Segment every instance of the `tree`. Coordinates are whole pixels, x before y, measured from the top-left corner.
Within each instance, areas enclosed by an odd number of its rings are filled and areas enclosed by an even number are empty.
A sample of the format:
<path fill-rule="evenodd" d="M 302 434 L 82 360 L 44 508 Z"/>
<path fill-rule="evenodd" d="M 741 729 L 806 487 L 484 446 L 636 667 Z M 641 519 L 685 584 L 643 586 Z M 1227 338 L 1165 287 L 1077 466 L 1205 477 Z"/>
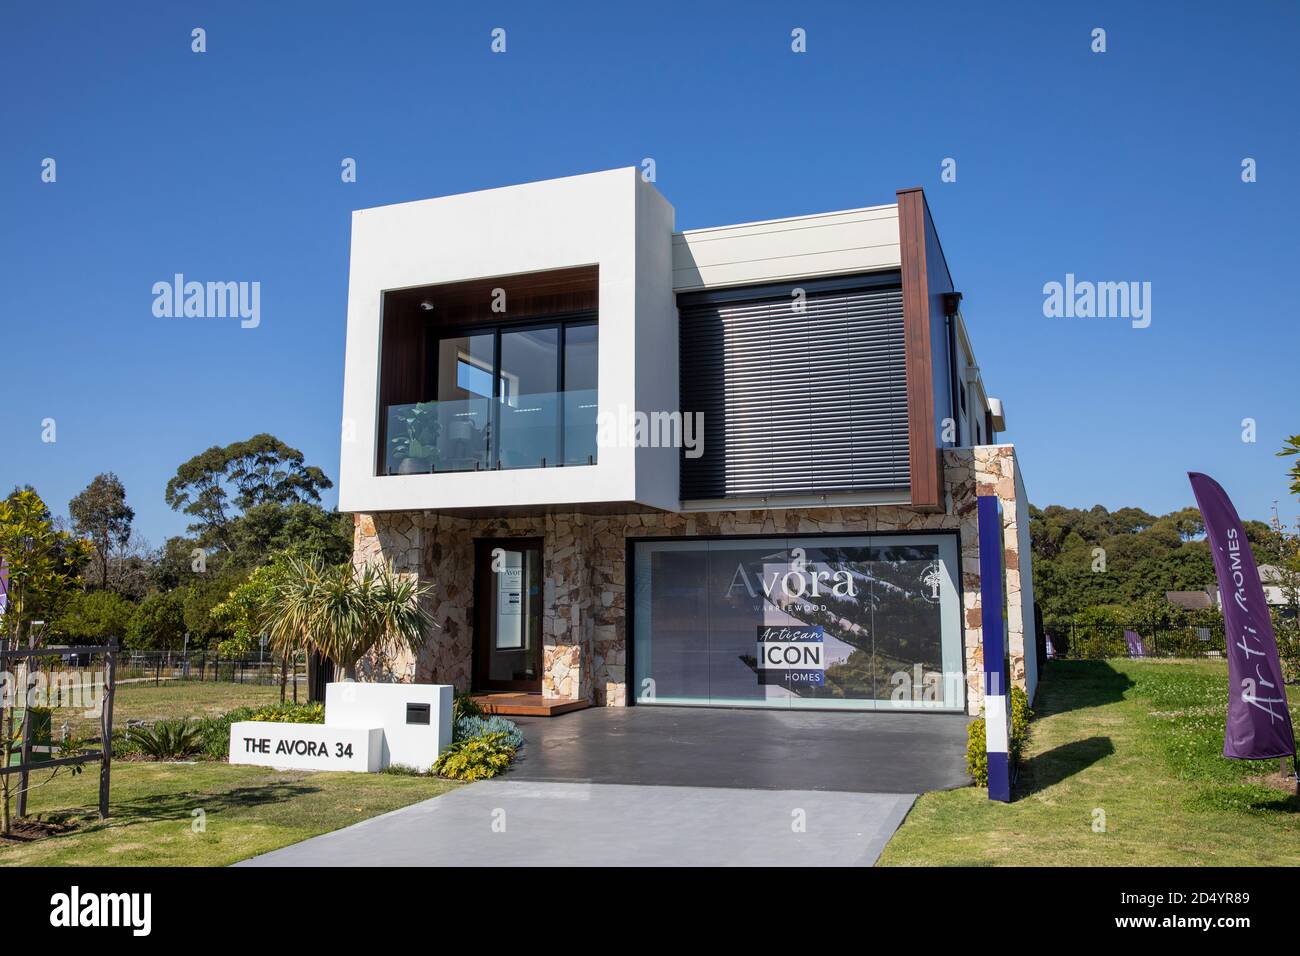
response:
<path fill-rule="evenodd" d="M 108 569 L 108 588 L 133 602 L 138 602 L 155 588 L 153 584 L 160 553 L 151 547 L 148 541 L 133 529 L 124 545 L 118 549 L 115 560 L 110 563 Z"/>
<path fill-rule="evenodd" d="M 412 576 L 397 574 L 391 565 L 368 566 L 357 572 L 350 564 L 330 566 L 315 558 L 288 558 L 284 578 L 277 587 L 267 621 L 270 641 L 281 655 L 312 648 L 342 667 L 348 679 L 355 679 L 358 661 L 373 649 L 382 652 L 402 647 L 418 651 L 432 622 L 423 605 L 432 587 L 418 584 Z"/>
<path fill-rule="evenodd" d="M 136 606 L 112 590 L 75 593 L 63 612 L 54 623 L 53 630 L 73 643 L 101 644 L 113 638 L 122 639 L 126 636 Z"/>
<path fill-rule="evenodd" d="M 275 556 L 270 564 L 256 568 L 248 578 L 232 589 L 223 601 L 211 609 L 211 616 L 230 637 L 220 643 L 219 650 L 223 656 L 235 657 L 249 655 L 268 629 L 268 619 L 277 592 L 285 578 L 287 556 L 282 553 Z"/>
<path fill-rule="evenodd" d="M 200 548 L 196 540 L 179 536 L 169 537 L 158 551 L 153 565 L 150 583 L 154 590 L 168 591 L 190 583 L 202 573 L 207 573 L 209 569 L 216 569 L 224 563 L 224 557 L 219 554 L 212 555 L 211 560 L 205 555 L 201 564 L 197 564 L 197 557 L 205 550 Z"/>
<path fill-rule="evenodd" d="M 1064 617 L 1094 606 L 1125 607 L 1153 594 L 1163 603 L 1166 590 L 1198 590 L 1214 583 L 1214 574 L 1200 513 L 1196 508 L 1183 508 L 1158 517 L 1131 506 L 1111 512 L 1099 505 L 1086 510 L 1060 507 L 1030 508 L 1036 603 L 1047 617 Z M 1247 535 L 1256 535 L 1268 529 L 1261 522 L 1248 522 Z M 1133 607 L 1134 621 L 1140 612 Z"/>
<path fill-rule="evenodd" d="M 1158 596 L 1161 602 L 1166 602 L 1165 595 L 1167 591 L 1197 591 L 1212 585 L 1216 580 L 1212 557 L 1207 542 L 1194 541 L 1167 553 L 1141 561 L 1131 568 L 1120 586 L 1119 591 L 1127 602 L 1134 603 L 1152 595 Z"/>
<path fill-rule="evenodd" d="M 1279 457 L 1300 456 L 1300 434 L 1289 436 L 1284 442 L 1283 447 L 1277 454 Z M 1300 496 L 1300 459 L 1288 470 L 1287 475 L 1292 481 L 1289 490 L 1294 495 Z"/>
<path fill-rule="evenodd" d="M 129 540 L 135 512 L 126 504 L 124 486 L 114 473 L 108 472 L 97 475 L 84 490 L 69 502 L 69 511 L 76 534 L 90 539 L 94 545 L 99 572 L 97 584 L 108 588 L 110 555 L 113 549 L 124 550 Z"/>
<path fill-rule="evenodd" d="M 185 631 L 183 595 L 179 591 L 156 593 L 146 597 L 136 610 L 128 626 L 127 639 L 128 646 L 134 649 L 166 651 L 174 649 L 182 643 Z"/>
<path fill-rule="evenodd" d="M 286 550 L 318 554 L 324 563 L 339 564 L 351 557 L 353 524 L 351 515 L 327 512 L 317 505 L 305 503 L 278 504 L 265 503 L 248 508 L 242 518 L 232 523 L 230 528 L 231 560 L 242 567 L 254 567 L 269 560 L 272 554 Z"/>
<path fill-rule="evenodd" d="M 230 637 L 230 632 L 220 619 L 215 618 L 212 613 L 215 607 L 227 598 L 231 591 L 244 581 L 248 575 L 232 565 L 227 565 L 220 570 L 201 575 L 195 575 L 190 584 L 175 593 L 182 595 L 185 627 L 191 638 L 191 646 L 207 647 Z"/>
<path fill-rule="evenodd" d="M 49 509 L 34 491 L 23 489 L 14 492 L 0 504 L 0 557 L 6 566 L 8 582 L 2 629 L 5 649 L 18 648 L 25 628 L 31 641 L 30 623 L 36 620 L 53 620 L 76 589 L 81 572 L 90 557 L 91 545 L 55 528 Z"/>
<path fill-rule="evenodd" d="M 233 551 L 232 523 L 250 509 L 266 504 L 285 506 L 295 503 L 318 503 L 321 491 L 332 488 L 332 483 L 319 467 L 305 465 L 303 453 L 271 435 L 263 433 L 225 447 L 215 446 L 183 463 L 166 487 L 165 500 L 173 510 L 181 511 L 196 519 L 189 527 L 203 545 L 217 544 Z"/>
<path fill-rule="evenodd" d="M 279 589 L 288 581 L 293 556 L 304 556 L 296 550 L 284 550 L 273 555 L 270 563 L 257 568 L 242 582 L 230 591 L 225 600 L 211 609 L 210 616 L 214 624 L 230 636 L 219 644 L 220 653 L 231 656 L 247 656 L 268 632 Z M 271 652 L 279 657 L 281 663 L 280 700 L 285 701 L 289 664 L 304 645 L 297 641 L 280 641 L 272 644 Z M 295 701 L 297 689 L 295 676 Z"/>
<path fill-rule="evenodd" d="M 25 633 L 28 647 L 36 647 L 38 638 L 31 624 L 37 620 L 50 620 L 60 611 L 77 588 L 79 576 L 90 555 L 90 545 L 55 528 L 48 507 L 32 489 L 17 489 L 0 504 L 0 560 L 6 571 L 5 601 L 0 623 L 0 649 L 9 650 L 18 649 Z M 21 729 L 15 729 L 13 692 L 0 694 L 0 766 L 9 768 L 15 745 L 21 740 Z M 19 791 L 30 789 L 26 775 L 15 785 L 12 773 L 0 776 L 0 829 L 7 835 L 11 828 L 11 800 Z M 27 671 L 24 667 L 19 684 L 19 696 L 26 702 Z M 31 708 L 24 708 L 25 720 L 31 720 Z"/>

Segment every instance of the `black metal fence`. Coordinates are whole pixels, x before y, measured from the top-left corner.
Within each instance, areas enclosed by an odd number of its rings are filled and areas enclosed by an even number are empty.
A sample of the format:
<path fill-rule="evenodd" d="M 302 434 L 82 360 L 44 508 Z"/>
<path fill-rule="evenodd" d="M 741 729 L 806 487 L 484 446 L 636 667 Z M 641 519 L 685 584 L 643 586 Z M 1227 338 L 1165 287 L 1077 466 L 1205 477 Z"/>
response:
<path fill-rule="evenodd" d="M 220 681 L 249 684 L 278 686 L 283 680 L 291 687 L 297 684 L 306 687 L 307 671 L 305 659 L 290 661 L 287 666 L 280 660 L 269 656 L 229 658 L 212 651 L 170 652 L 155 652 L 122 650 L 118 656 L 118 681 L 152 680 L 159 683 L 178 681 Z"/>
<path fill-rule="evenodd" d="M 1162 623 L 1102 624 L 1046 620 L 1043 625 L 1048 644 L 1047 658 L 1068 659 L 1098 659 L 1116 657 L 1222 658 L 1225 653 L 1225 637 L 1222 627 L 1166 624 Z"/>

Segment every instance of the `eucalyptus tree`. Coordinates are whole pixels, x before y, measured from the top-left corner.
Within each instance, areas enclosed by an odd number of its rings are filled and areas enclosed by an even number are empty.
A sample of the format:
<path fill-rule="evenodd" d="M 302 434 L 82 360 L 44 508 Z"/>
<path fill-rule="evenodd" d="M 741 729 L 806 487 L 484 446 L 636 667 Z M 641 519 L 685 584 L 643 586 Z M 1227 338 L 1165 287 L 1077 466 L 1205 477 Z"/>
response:
<path fill-rule="evenodd" d="M 182 463 L 165 488 L 165 501 L 172 509 L 189 515 L 193 520 L 189 527 L 204 547 L 215 545 L 230 551 L 236 550 L 239 524 L 251 511 L 267 505 L 286 508 L 296 504 L 318 504 L 322 491 L 332 488 L 332 482 L 319 467 L 306 464 L 303 453 L 271 435 L 264 433 L 226 446 L 214 446 Z"/>
<path fill-rule="evenodd" d="M 69 502 L 69 511 L 75 533 L 92 540 L 95 550 L 95 565 L 99 571 L 97 584 L 107 589 L 109 583 L 109 557 L 115 550 L 120 553 L 125 550 L 131 537 L 131 528 L 135 512 L 127 505 L 125 488 L 119 478 L 110 471 L 96 476 L 87 487 Z"/>

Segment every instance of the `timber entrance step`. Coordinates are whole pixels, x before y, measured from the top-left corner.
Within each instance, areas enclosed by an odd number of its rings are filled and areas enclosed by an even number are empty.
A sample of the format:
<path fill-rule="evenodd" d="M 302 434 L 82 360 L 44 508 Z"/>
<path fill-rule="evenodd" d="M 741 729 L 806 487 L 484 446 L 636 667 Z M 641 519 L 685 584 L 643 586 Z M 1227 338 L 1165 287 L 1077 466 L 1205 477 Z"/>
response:
<path fill-rule="evenodd" d="M 526 716 L 551 717 L 570 712 L 584 709 L 590 706 L 586 700 L 554 698 L 544 698 L 540 693 L 520 691 L 480 691 L 473 694 L 473 700 L 490 713 L 505 716 Z"/>

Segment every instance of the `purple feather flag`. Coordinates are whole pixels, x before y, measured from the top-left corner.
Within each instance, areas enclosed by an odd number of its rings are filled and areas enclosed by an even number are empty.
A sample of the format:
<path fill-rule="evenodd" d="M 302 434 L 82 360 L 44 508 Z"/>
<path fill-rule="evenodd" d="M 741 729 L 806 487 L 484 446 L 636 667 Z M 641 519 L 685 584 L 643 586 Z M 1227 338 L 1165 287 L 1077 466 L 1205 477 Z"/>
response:
<path fill-rule="evenodd" d="M 1229 699 L 1223 756 L 1235 759 L 1266 759 L 1296 755 L 1292 723 L 1286 699 L 1276 641 L 1262 584 L 1241 520 L 1227 495 L 1217 482 L 1201 473 L 1188 473 L 1204 521 L 1220 591 L 1220 602 L 1224 613 L 1229 674 Z"/>

